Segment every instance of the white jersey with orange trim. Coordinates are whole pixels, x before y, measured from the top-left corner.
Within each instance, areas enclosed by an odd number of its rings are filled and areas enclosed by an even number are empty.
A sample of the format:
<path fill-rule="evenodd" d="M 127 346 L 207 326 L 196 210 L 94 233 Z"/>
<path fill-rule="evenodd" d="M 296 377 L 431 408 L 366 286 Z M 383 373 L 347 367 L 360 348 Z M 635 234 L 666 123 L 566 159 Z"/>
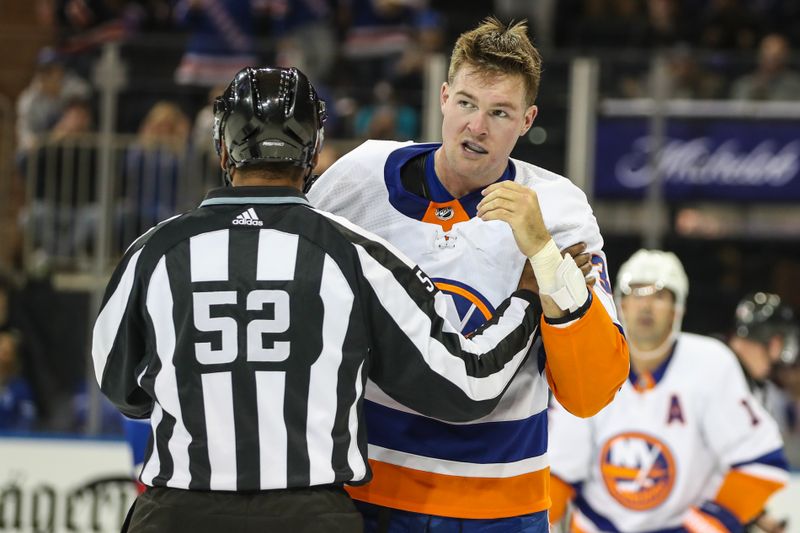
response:
<path fill-rule="evenodd" d="M 388 397 L 372 383 L 367 383 L 365 407 L 370 461 L 375 476 L 370 484 L 349 490 L 355 499 L 407 511 L 460 518 L 504 518 L 548 509 L 547 407 L 548 385 L 544 370 L 546 364 L 541 341 L 537 340 L 534 353 L 514 380 L 497 408 L 486 418 L 470 424 L 449 424 L 422 416 Z M 320 209 L 336 213 L 385 238 L 418 263 L 450 298 L 449 319 L 466 333 L 476 329 L 492 316 L 495 306 L 516 289 L 526 258 L 519 252 L 509 225 L 500 221 L 485 222 L 475 216 L 474 209 L 481 197 L 480 190 L 457 200 L 436 203 L 406 190 L 399 171 L 414 157 L 430 155 L 441 145 L 368 141 L 337 161 L 311 188 L 308 199 Z M 591 314 L 606 313 L 616 322 L 616 315 L 605 266 L 602 237 L 584 193 L 565 178 L 525 162 L 512 160 L 504 176 L 537 191 L 545 223 L 560 249 L 585 241 L 594 264 L 596 277 Z M 627 348 L 618 330 L 605 318 L 623 348 L 627 373 Z"/>
<path fill-rule="evenodd" d="M 725 345 L 713 338 L 681 332 L 669 358 L 652 373 L 637 377 L 633 372 L 612 404 L 590 419 L 578 419 L 556 404 L 550 411 L 550 454 L 553 475 L 572 485 L 574 509 L 571 531 L 653 532 L 687 527 L 704 502 L 719 500 L 721 483 L 734 471 L 743 481 L 735 495 L 723 495 L 730 508 L 716 515 L 733 518 L 740 507 L 734 499 L 750 497 L 740 487 L 751 486 L 755 495 L 763 486 L 770 492 L 788 480 L 780 433 L 775 422 L 751 394 L 735 356 Z M 736 530 L 741 524 L 712 520 L 722 531 Z"/>

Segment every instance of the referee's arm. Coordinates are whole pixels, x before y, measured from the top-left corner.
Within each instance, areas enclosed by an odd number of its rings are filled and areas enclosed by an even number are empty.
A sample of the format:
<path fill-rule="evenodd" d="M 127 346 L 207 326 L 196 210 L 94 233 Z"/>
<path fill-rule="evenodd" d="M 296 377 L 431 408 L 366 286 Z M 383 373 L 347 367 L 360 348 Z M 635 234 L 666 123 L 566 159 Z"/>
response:
<path fill-rule="evenodd" d="M 146 351 L 145 340 L 145 324 L 138 296 L 142 291 L 141 280 L 137 275 L 137 267 L 143 248 L 129 250 L 114 272 L 107 288 L 100 311 L 93 330 L 92 347 L 92 356 L 96 378 L 101 390 L 123 414 L 131 418 L 148 418 L 152 409 L 152 398 L 138 385 L 137 378 L 144 371 L 138 368 L 144 360 Z"/>
<path fill-rule="evenodd" d="M 418 267 L 412 268 L 407 258 L 376 241 L 363 241 L 357 246 L 364 282 L 362 294 L 371 332 L 372 349 L 369 376 L 382 390 L 401 403 L 425 415 L 449 421 L 469 421 L 486 415 L 494 409 L 508 385 L 524 361 L 536 334 L 540 309 L 533 293 L 525 290 L 519 291 L 500 305 L 494 317 L 473 337 L 466 339 L 445 319 L 446 307 L 445 297 Z"/>

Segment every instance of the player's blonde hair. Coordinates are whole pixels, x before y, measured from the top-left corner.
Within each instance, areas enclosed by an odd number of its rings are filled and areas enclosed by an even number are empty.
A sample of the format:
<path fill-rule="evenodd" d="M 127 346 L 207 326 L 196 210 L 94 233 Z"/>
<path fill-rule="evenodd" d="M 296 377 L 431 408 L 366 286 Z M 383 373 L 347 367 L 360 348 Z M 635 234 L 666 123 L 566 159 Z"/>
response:
<path fill-rule="evenodd" d="M 529 107 L 534 103 L 538 92 L 541 74 L 541 56 L 529 39 L 527 33 L 527 23 L 523 21 L 515 23 L 504 24 L 494 17 L 487 17 L 481 24 L 472 30 L 464 33 L 458 38 L 451 56 L 447 82 L 452 84 L 457 72 L 466 64 L 472 66 L 481 74 L 490 75 L 504 74 L 509 75 L 522 75 L 526 88 L 526 103 Z"/>

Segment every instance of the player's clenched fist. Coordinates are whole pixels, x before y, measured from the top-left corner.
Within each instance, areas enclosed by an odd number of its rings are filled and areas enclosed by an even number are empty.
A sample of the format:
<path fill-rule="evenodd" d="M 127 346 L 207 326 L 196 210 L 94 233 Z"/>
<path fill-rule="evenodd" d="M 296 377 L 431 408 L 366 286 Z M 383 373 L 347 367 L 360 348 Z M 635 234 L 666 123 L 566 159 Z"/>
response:
<path fill-rule="evenodd" d="M 483 198 L 477 207 L 477 215 L 483 220 L 501 220 L 506 222 L 510 225 L 519 248 L 522 253 L 529 257 L 533 256 L 547 244 L 551 237 L 544 223 L 536 193 L 531 189 L 518 184 L 512 181 L 502 181 L 489 186 L 482 191 Z"/>

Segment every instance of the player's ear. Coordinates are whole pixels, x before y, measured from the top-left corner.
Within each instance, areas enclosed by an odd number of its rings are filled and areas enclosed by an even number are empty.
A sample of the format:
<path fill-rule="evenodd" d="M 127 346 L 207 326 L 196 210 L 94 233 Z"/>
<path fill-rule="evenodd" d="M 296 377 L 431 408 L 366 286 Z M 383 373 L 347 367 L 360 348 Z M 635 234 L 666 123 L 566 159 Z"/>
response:
<path fill-rule="evenodd" d="M 769 340 L 767 345 L 768 355 L 771 362 L 776 362 L 780 361 L 781 351 L 782 353 L 784 341 L 782 337 L 778 335 L 773 335 Z"/>
<path fill-rule="evenodd" d="M 447 82 L 444 82 L 441 87 L 440 96 L 440 106 L 444 112 L 444 107 L 446 103 L 449 98 L 449 86 Z"/>
<path fill-rule="evenodd" d="M 538 113 L 538 107 L 535 105 L 531 105 L 525 111 L 523 127 L 520 136 L 522 136 L 526 134 L 532 125 Z"/>
<path fill-rule="evenodd" d="M 228 154 L 227 147 L 223 144 L 222 143 L 220 154 L 220 167 L 224 172 L 227 168 Z"/>

